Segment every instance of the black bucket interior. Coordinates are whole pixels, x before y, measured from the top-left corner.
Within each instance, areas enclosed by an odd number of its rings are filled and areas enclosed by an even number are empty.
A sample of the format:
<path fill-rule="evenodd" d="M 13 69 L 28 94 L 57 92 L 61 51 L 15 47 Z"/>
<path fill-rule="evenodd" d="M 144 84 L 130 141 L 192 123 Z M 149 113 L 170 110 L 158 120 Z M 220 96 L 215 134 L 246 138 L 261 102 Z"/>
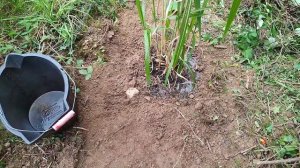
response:
<path fill-rule="evenodd" d="M 25 57 L 17 55 L 9 55 L 6 60 L 6 64 L 0 76 L 0 104 L 6 120 L 9 125 L 13 128 L 23 130 L 29 130 L 29 131 L 20 132 L 27 140 L 29 142 L 33 141 L 43 133 L 39 132 L 48 129 L 68 110 L 64 102 L 65 91 L 65 87 L 66 84 L 61 71 L 53 62 L 39 56 L 31 56 Z M 53 101 L 59 102 L 59 114 L 48 109 L 56 102 Z M 48 123 L 44 123 L 43 119 L 41 119 L 41 115 L 49 118 L 54 117 Z M 49 95 L 52 96 L 52 100 L 49 100 Z M 56 94 L 51 94 L 54 90 Z M 44 105 L 43 108 L 39 106 Z M 37 114 L 39 113 L 45 113 L 43 114 Z M 48 106 L 46 106 L 48 102 Z"/>

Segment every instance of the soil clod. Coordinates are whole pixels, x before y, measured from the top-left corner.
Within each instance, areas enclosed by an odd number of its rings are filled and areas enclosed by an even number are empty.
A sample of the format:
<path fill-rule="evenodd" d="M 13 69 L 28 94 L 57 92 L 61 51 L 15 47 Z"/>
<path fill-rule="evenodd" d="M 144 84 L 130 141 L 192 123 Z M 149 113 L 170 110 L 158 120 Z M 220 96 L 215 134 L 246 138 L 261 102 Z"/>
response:
<path fill-rule="evenodd" d="M 139 93 L 139 90 L 135 88 L 129 88 L 126 92 L 127 97 L 130 99 L 132 98 Z"/>

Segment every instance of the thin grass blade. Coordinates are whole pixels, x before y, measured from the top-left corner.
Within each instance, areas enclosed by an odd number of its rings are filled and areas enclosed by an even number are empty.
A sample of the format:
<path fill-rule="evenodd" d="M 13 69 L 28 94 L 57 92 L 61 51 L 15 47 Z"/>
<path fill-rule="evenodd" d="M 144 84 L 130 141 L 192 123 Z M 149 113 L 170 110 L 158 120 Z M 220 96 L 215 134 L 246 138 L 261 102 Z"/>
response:
<path fill-rule="evenodd" d="M 192 7 L 192 0 L 188 0 L 184 3 L 186 4 L 182 4 L 185 9 L 180 23 L 179 34 L 180 34 L 179 41 L 176 47 L 175 52 L 172 57 L 171 62 L 167 70 L 165 78 L 165 86 L 168 82 L 170 73 L 171 73 L 172 69 L 176 68 L 177 65 L 178 67 L 178 62 L 180 57 L 184 57 L 182 55 L 184 54 L 185 46 L 187 39 L 189 34 L 187 30 L 188 28 L 189 15 L 190 15 Z"/>
<path fill-rule="evenodd" d="M 145 55 L 145 59 L 144 63 L 145 65 L 145 69 L 147 84 L 150 85 L 151 85 L 151 66 L 150 68 L 151 58 L 150 48 L 151 44 L 151 32 L 148 28 L 147 30 L 144 30 L 144 39 Z"/>
<path fill-rule="evenodd" d="M 195 8 L 195 10 L 201 10 L 201 4 L 200 0 L 194 0 Z M 200 33 L 201 31 L 201 24 L 202 26 L 201 20 L 201 16 L 197 16 L 197 26 Z"/>
<path fill-rule="evenodd" d="M 136 0 L 136 5 L 138 12 L 139 17 L 142 25 L 145 30 L 146 26 L 146 25 L 144 13 L 144 6 L 141 2 L 141 0 Z"/>
<path fill-rule="evenodd" d="M 231 7 L 229 15 L 227 21 L 225 29 L 223 35 L 223 39 L 225 38 L 228 33 L 233 22 L 237 14 L 237 12 L 241 3 L 241 0 L 234 0 Z"/>
<path fill-rule="evenodd" d="M 151 31 L 147 26 L 145 19 L 145 7 L 144 0 L 142 4 L 140 0 L 136 0 L 136 5 L 138 12 L 139 17 L 144 30 L 144 41 L 145 59 L 144 63 L 145 65 L 145 69 L 147 84 L 150 85 L 151 85 L 151 71 L 150 64 L 151 60 L 150 56 L 151 36 Z"/>

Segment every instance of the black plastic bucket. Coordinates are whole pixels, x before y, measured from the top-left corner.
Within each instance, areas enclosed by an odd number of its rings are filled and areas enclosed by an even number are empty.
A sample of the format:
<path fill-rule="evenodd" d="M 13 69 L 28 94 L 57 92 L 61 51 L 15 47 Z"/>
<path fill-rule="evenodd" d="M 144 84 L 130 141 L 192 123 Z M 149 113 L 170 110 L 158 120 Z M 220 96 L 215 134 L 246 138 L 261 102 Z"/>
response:
<path fill-rule="evenodd" d="M 10 54 L 6 57 L 5 62 L 0 68 L 0 119 L 7 130 L 23 139 L 27 144 L 31 144 L 41 138 L 48 133 L 59 129 L 75 115 L 74 106 L 76 95 L 76 91 L 72 94 L 70 90 L 70 85 L 69 81 L 73 81 L 75 90 L 76 88 L 75 83 L 68 74 L 57 61 L 48 56 L 40 54 L 31 53 L 29 54 Z"/>

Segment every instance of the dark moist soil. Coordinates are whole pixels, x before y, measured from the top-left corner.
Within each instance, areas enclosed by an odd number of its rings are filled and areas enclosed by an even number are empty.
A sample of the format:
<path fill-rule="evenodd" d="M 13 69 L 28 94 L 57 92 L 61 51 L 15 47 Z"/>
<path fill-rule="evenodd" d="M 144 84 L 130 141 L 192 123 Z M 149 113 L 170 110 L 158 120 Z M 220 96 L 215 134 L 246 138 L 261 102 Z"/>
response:
<path fill-rule="evenodd" d="M 200 81 L 193 92 L 185 98 L 178 96 L 153 96 L 146 85 L 144 72 L 142 30 L 134 8 L 130 8 L 120 14 L 118 28 L 114 33 L 114 37 L 104 43 L 108 62 L 101 67 L 95 66 L 95 70 L 92 80 L 81 82 L 81 97 L 79 101 L 80 126 L 88 130 L 84 134 L 85 142 L 80 154 L 78 167 L 94 168 L 115 167 L 158 167 L 162 168 L 175 167 L 236 167 L 247 166 L 250 161 L 238 153 L 253 146 L 254 142 L 248 137 L 246 133 L 239 129 L 239 123 L 244 119 L 244 112 L 236 104 L 230 89 L 239 87 L 238 79 L 242 77 L 238 67 L 222 64 L 226 61 L 230 61 L 233 50 L 229 45 L 219 49 L 206 45 L 201 45 L 196 53 L 196 59 L 202 70 Z M 132 87 L 137 88 L 140 93 L 131 99 L 127 98 L 125 91 Z M 90 32 L 90 37 L 100 36 L 96 32 Z"/>
<path fill-rule="evenodd" d="M 94 71 L 92 80 L 85 81 L 82 76 L 77 75 L 78 84 L 81 90 L 77 102 L 79 118 L 75 125 L 63 132 L 47 138 L 31 146 L 25 145 L 15 138 L 10 138 L 10 144 L 5 144 L 1 152 L 1 160 L 5 161 L 8 167 L 52 167 L 71 168 L 75 167 L 84 168 L 119 168 L 123 167 L 142 168 L 152 167 L 157 168 L 181 167 L 186 168 L 199 167 L 203 168 L 214 167 L 249 167 L 251 159 L 238 153 L 253 147 L 254 142 L 241 127 L 245 116 L 243 109 L 237 104 L 232 94 L 232 89 L 238 88 L 240 79 L 244 78 L 243 74 L 238 66 L 230 63 L 230 57 L 235 53 L 230 45 L 216 48 L 206 44 L 200 45 L 195 54 L 195 59 L 200 73 L 199 80 L 193 92 L 185 96 L 164 93 L 159 87 L 155 90 L 147 88 L 144 72 L 144 55 L 142 30 L 134 6 L 121 12 L 117 23 L 102 19 L 94 20 L 87 32 L 77 44 L 77 57 L 85 60 L 86 64 L 94 64 Z M 126 91 L 132 87 L 138 89 L 140 93 L 131 99 L 127 98 Z M 101 66 L 96 63 L 99 57 L 107 62 Z"/>

